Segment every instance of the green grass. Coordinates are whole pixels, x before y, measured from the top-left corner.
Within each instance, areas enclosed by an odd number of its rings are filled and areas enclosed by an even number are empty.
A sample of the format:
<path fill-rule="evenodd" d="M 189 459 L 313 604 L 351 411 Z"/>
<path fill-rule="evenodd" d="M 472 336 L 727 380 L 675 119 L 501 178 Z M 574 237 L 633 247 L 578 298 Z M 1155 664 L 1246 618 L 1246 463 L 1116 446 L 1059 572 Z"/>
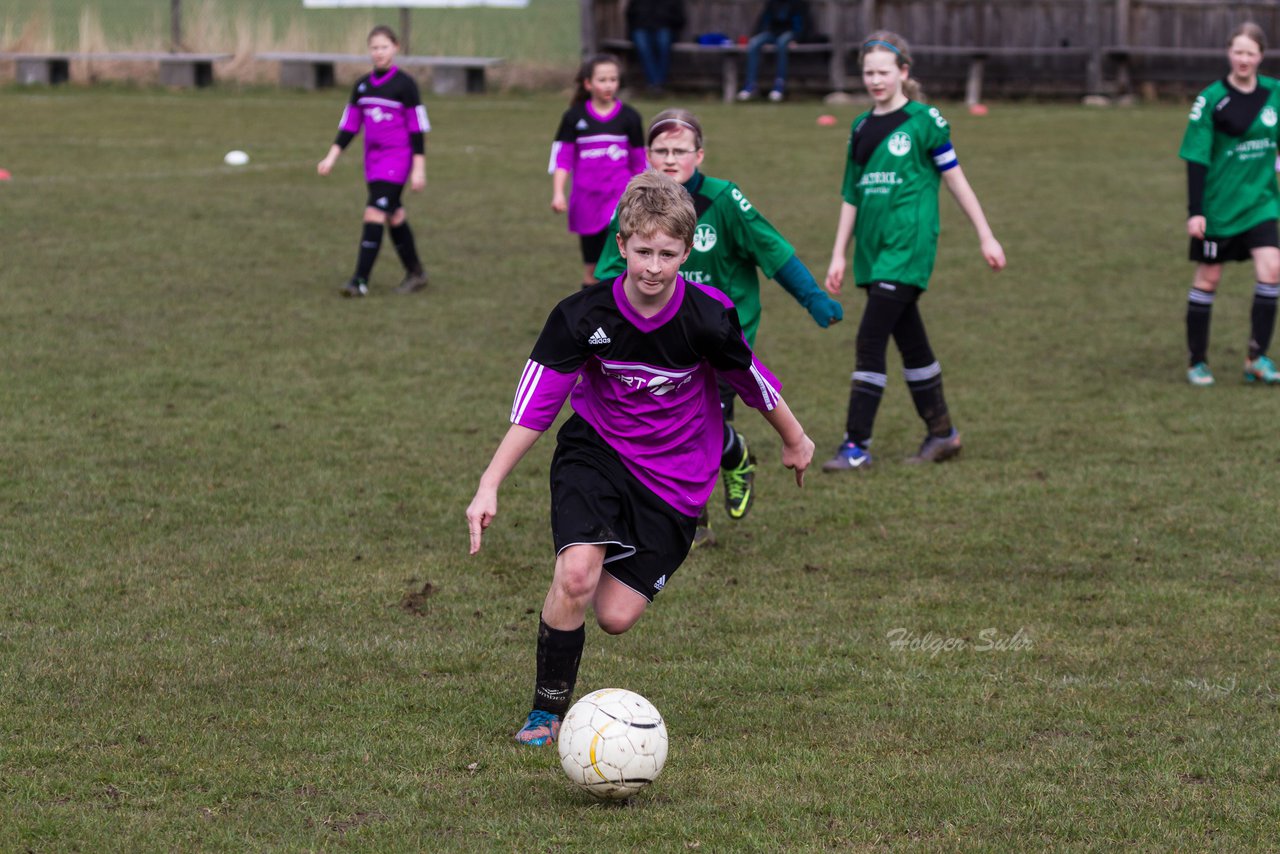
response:
<path fill-rule="evenodd" d="M 525 9 L 416 9 L 411 12 L 410 46 L 415 54 L 501 56 L 513 63 L 573 68 L 580 53 L 577 0 L 532 0 Z M 252 32 L 258 49 L 270 49 L 273 41 L 283 48 L 361 53 L 364 36 L 376 22 L 400 28 L 400 13 L 392 0 L 382 9 L 304 9 L 300 0 L 183 0 L 183 33 L 189 45 L 206 50 L 232 50 Z M 69 50 L 80 47 L 82 14 L 88 11 L 109 46 L 158 49 L 168 48 L 170 37 L 170 5 L 168 0 L 0 0 L 0 49 L 4 49 L 3 38 L 17 39 L 24 27 L 34 22 L 36 36 L 49 42 L 36 47 Z"/>
<path fill-rule="evenodd" d="M 761 460 L 758 504 L 745 523 L 716 522 L 723 545 L 692 557 L 634 631 L 613 639 L 590 627 L 578 693 L 612 684 L 643 692 L 665 713 L 673 742 L 665 775 L 623 809 L 594 805 L 567 784 L 551 751 L 519 749 L 510 741 L 529 700 L 537 609 L 550 576 L 545 438 L 508 481 L 482 554 L 468 559 L 464 508 L 502 432 L 519 370 L 550 306 L 577 286 L 577 244 L 548 210 L 547 145 L 564 103 L 556 97 L 433 101 L 428 188 L 409 204 L 434 283 L 419 299 L 390 297 L 397 265 L 385 251 L 367 301 L 336 297 L 353 259 L 362 197 L 357 154 L 326 181 L 314 176 L 343 100 L 340 94 L 5 89 L 0 164 L 15 176 L 1 185 L 0 360 L 0 850 L 811 850 L 922 845 L 930 849 L 1270 848 L 1280 816 L 1276 724 L 1275 392 L 1238 383 L 1248 320 L 1250 271 L 1232 267 L 1215 311 L 1215 389 L 1191 390 L 1183 382 L 1184 256 L 1180 106 L 1099 112 L 1064 106 L 996 106 L 984 120 L 950 109 L 958 151 L 1011 261 L 999 277 L 984 270 L 971 230 L 947 198 L 938 271 L 923 306 L 967 449 L 958 463 L 918 470 L 898 463 L 921 437 L 905 388 L 892 382 L 877 427 L 878 467 L 860 477 L 812 476 L 796 491 L 761 418 L 739 416 Z M 709 174 L 735 178 L 821 276 L 834 227 L 845 130 L 815 127 L 815 103 L 744 108 L 702 103 Z M 840 438 L 860 296 L 847 296 L 848 321 L 826 333 L 768 282 L 759 349 L 823 454 Z M 953 651 L 891 648 L 892 631 L 967 642 Z M 979 650 L 984 631 L 1030 639 L 1029 650 Z M 231 147 L 254 157 L 244 170 L 220 166 Z"/>

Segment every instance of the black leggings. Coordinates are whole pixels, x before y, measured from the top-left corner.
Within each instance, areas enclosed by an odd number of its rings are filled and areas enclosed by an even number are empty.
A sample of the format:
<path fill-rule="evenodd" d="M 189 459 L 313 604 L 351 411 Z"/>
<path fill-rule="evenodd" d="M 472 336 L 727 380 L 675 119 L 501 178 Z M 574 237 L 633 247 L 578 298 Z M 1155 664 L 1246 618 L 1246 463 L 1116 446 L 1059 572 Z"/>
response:
<path fill-rule="evenodd" d="M 905 376 L 918 412 L 932 435 L 947 435 L 951 425 L 942 389 L 941 370 L 932 351 L 918 306 L 921 288 L 880 281 L 867 288 L 868 300 L 858 329 L 856 345 L 856 367 L 852 382 L 846 426 L 847 439 L 865 447 L 870 442 L 876 413 L 887 382 L 886 357 L 890 336 L 894 340 L 902 356 Z"/>

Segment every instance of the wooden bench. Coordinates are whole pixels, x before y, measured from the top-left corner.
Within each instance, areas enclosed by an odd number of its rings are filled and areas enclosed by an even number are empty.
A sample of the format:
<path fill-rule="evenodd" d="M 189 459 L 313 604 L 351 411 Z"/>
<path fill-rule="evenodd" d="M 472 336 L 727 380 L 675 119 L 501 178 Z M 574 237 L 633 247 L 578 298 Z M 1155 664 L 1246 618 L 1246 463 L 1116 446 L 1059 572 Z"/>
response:
<path fill-rule="evenodd" d="M 432 93 L 439 95 L 484 93 L 486 86 L 486 72 L 488 68 L 502 63 L 504 59 L 493 57 L 411 56 L 396 57 L 395 64 L 402 67 L 428 67 L 432 69 Z M 371 66 L 370 58 L 364 54 L 266 52 L 255 56 L 260 60 L 280 63 L 279 81 L 282 86 L 307 89 L 329 88 L 335 85 L 335 66 L 341 64 Z"/>
<path fill-rule="evenodd" d="M 723 102 L 732 102 L 741 87 L 740 65 L 745 61 L 748 46 L 741 44 L 705 45 L 694 42 L 674 42 L 671 48 L 674 62 L 680 56 L 695 60 L 701 57 L 711 57 L 718 60 L 718 73 Z M 818 77 L 808 73 L 802 65 L 791 61 L 788 73 L 788 83 L 817 79 L 831 91 L 841 91 L 846 83 L 843 62 L 828 61 Z M 788 48 L 790 57 L 818 56 L 832 60 L 833 49 L 830 43 L 794 43 Z M 635 56 L 633 41 L 621 39 L 602 39 L 599 46 L 603 51 L 623 56 Z M 762 48 L 765 54 L 777 54 L 775 45 L 767 45 Z"/>
<path fill-rule="evenodd" d="M 159 62 L 160 81 L 163 85 L 181 88 L 206 87 L 213 84 L 213 63 L 231 59 L 233 54 L 146 52 L 107 52 L 97 53 L 49 52 L 45 53 L 0 53 L 0 60 L 14 61 L 16 65 L 16 80 L 24 85 L 39 84 L 52 85 L 67 82 L 70 78 L 70 63 L 74 61 L 142 62 Z"/>
<path fill-rule="evenodd" d="M 1133 91 L 1132 66 L 1134 60 L 1194 60 L 1198 61 L 1219 60 L 1225 70 L 1227 63 L 1227 51 L 1225 47 L 1176 47 L 1154 46 L 1109 45 L 1102 48 L 1103 54 L 1115 64 L 1116 91 L 1127 96 Z"/>
<path fill-rule="evenodd" d="M 965 92 L 965 103 L 972 105 L 981 102 L 986 63 L 988 59 L 1030 59 L 1047 58 L 1084 60 L 1082 74 L 1091 78 L 1101 73 L 1088 69 L 1088 63 L 1096 53 L 1091 47 L 1057 46 L 1043 47 L 923 45 L 911 45 L 911 53 L 918 66 L 920 58 L 958 58 L 967 59 L 969 63 Z M 921 75 L 927 84 L 928 70 L 921 70 Z M 1087 86 L 1092 87 L 1099 85 L 1090 79 Z"/>

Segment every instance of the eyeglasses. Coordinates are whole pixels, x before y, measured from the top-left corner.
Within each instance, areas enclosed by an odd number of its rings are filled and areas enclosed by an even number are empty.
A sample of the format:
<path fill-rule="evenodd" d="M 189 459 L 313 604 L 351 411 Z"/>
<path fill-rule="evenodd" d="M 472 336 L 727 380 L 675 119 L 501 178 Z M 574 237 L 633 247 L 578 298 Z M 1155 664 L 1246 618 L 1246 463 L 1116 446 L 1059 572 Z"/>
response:
<path fill-rule="evenodd" d="M 649 148 L 651 155 L 661 160 L 665 160 L 669 158 L 676 159 L 684 159 L 692 156 L 697 153 L 695 149 L 688 149 L 676 148 L 672 149 L 664 148 Z"/>

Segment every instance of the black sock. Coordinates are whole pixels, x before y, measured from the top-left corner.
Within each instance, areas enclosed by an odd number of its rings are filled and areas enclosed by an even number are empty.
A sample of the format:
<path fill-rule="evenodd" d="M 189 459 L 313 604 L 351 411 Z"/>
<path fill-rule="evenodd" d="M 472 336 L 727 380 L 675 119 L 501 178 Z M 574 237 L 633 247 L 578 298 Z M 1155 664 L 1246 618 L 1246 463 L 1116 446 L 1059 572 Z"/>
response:
<path fill-rule="evenodd" d="M 1277 296 L 1280 289 L 1277 285 L 1258 282 L 1255 288 L 1254 300 L 1252 305 L 1251 318 L 1252 335 L 1249 344 L 1249 359 L 1253 360 L 1266 353 L 1269 347 L 1274 329 L 1277 310 Z"/>
<path fill-rule="evenodd" d="M 585 624 L 574 630 L 565 631 L 551 628 L 540 617 L 537 647 L 537 672 L 533 708 L 549 712 L 563 717 L 569 709 L 585 639 Z"/>
<path fill-rule="evenodd" d="M 855 372 L 852 380 L 846 426 L 846 439 L 865 449 L 870 443 L 873 426 L 884 390 L 886 379 L 884 374 L 863 372 Z"/>
<path fill-rule="evenodd" d="M 390 226 L 390 234 L 397 253 L 406 271 L 412 273 L 418 273 L 422 271 L 422 266 L 416 248 L 413 233 L 407 220 L 398 225 Z"/>
<path fill-rule="evenodd" d="M 1214 292 L 1205 291 L 1192 287 L 1189 292 L 1186 318 L 1187 342 L 1189 353 L 1189 364 L 1193 367 L 1202 362 L 1207 362 L 1207 354 L 1212 308 L 1214 300 Z"/>
<path fill-rule="evenodd" d="M 384 224 L 366 222 L 363 226 L 362 234 L 355 273 L 355 278 L 368 281 L 382 242 L 384 231 Z"/>
<path fill-rule="evenodd" d="M 904 368 L 904 374 L 918 414 L 925 423 L 929 435 L 936 437 L 950 437 L 953 427 L 944 395 L 940 365 L 935 361 L 929 365 L 919 368 Z"/>
<path fill-rule="evenodd" d="M 730 423 L 724 421 L 724 441 L 722 447 L 722 458 L 720 462 L 720 467 L 727 470 L 734 469 L 741 465 L 746 455 L 746 446 L 740 434 L 736 432 Z"/>

